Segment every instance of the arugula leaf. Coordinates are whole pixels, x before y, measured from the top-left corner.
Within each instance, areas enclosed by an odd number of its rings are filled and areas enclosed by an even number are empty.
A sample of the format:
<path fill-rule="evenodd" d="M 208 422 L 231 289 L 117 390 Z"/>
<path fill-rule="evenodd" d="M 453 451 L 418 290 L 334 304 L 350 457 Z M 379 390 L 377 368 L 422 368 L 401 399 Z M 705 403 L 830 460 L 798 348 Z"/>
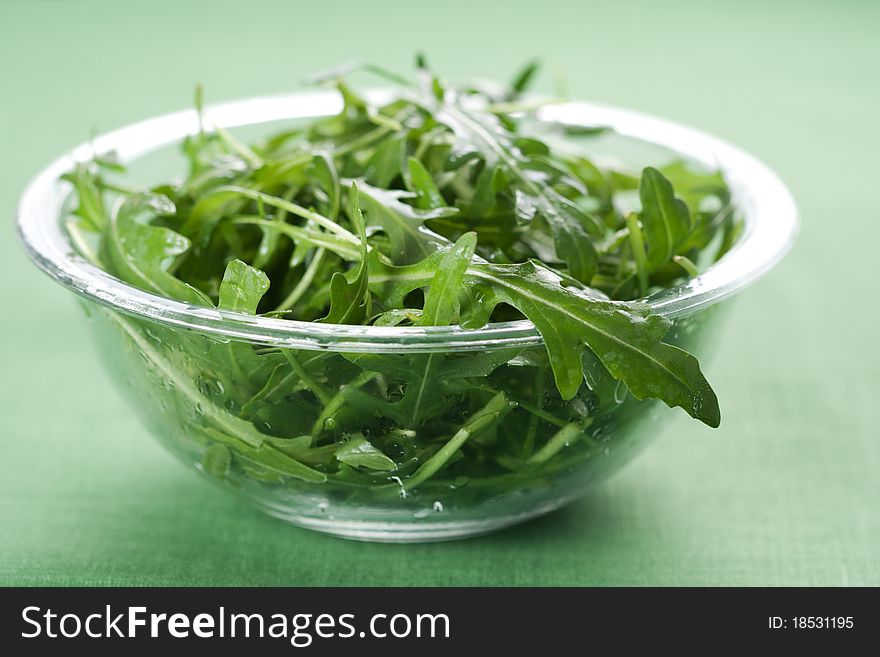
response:
<path fill-rule="evenodd" d="M 519 191 L 529 197 L 537 210 L 549 225 L 557 254 L 568 266 L 571 275 L 587 284 L 596 270 L 598 257 L 595 248 L 585 225 L 594 221 L 556 191 L 528 174 L 526 170 L 527 162 L 497 118 L 489 114 L 468 113 L 457 104 L 442 102 L 435 107 L 435 114 L 439 120 L 449 126 L 458 139 L 465 143 L 460 148 L 477 151 L 489 167 L 498 162 L 518 181 Z"/>
<path fill-rule="evenodd" d="M 498 393 L 482 408 L 468 419 L 462 427 L 430 458 L 404 483 L 404 489 L 413 489 L 442 469 L 456 452 L 460 449 L 468 439 L 488 429 L 504 415 L 511 410 L 512 406 L 503 393 Z"/>
<path fill-rule="evenodd" d="M 368 251 L 365 225 L 358 199 L 358 186 L 353 182 L 349 194 L 348 216 L 360 240 L 360 261 L 355 270 L 353 279 L 350 283 L 345 274 L 336 271 L 330 282 L 330 310 L 322 322 L 346 324 L 353 323 L 361 323 L 370 313 L 371 299 L 368 288 Z"/>
<path fill-rule="evenodd" d="M 267 274 L 237 259 L 228 263 L 219 288 L 218 309 L 229 310 L 250 314 L 256 314 L 258 306 L 271 284 Z M 225 347 L 228 354 L 229 373 L 221 375 L 229 386 L 241 391 L 245 396 L 251 396 L 263 387 L 262 379 L 265 375 L 263 371 L 268 366 L 267 359 L 259 357 L 248 344 L 231 340 Z"/>
<path fill-rule="evenodd" d="M 455 322 L 460 308 L 460 297 L 464 274 L 472 260 L 477 243 L 477 233 L 467 232 L 456 243 L 445 252 L 432 279 L 425 298 L 423 309 L 419 324 L 429 326 L 445 326 Z"/>
<path fill-rule="evenodd" d="M 533 60 L 525 65 L 516 75 L 510 85 L 510 91 L 507 95 L 508 100 L 513 100 L 519 97 L 529 86 L 540 66 L 539 61 Z"/>
<path fill-rule="evenodd" d="M 225 309 L 251 314 L 255 314 L 260 301 L 270 286 L 270 281 L 264 272 L 252 267 L 237 258 L 228 264 L 220 286 L 218 307 Z"/>
<path fill-rule="evenodd" d="M 335 456 L 337 460 L 350 466 L 366 468 L 371 470 L 387 472 L 394 471 L 397 467 L 396 463 L 367 441 L 362 434 L 358 434 L 342 444 L 335 450 Z"/>
<path fill-rule="evenodd" d="M 332 158 L 326 152 L 318 152 L 314 157 L 308 170 L 309 176 L 315 180 L 318 186 L 327 197 L 328 201 L 328 210 L 327 217 L 333 222 L 337 222 L 341 203 L 341 187 L 338 172 Z"/>
<path fill-rule="evenodd" d="M 407 168 L 405 172 L 405 180 L 409 191 L 415 194 L 415 207 L 422 210 L 432 210 L 448 207 L 431 174 L 417 158 L 411 156 L 407 161 Z"/>
<path fill-rule="evenodd" d="M 102 241 L 102 258 L 112 273 L 124 281 L 151 292 L 199 305 L 212 305 L 210 298 L 192 286 L 176 278 L 171 272 L 181 256 L 185 254 L 190 246 L 189 240 L 168 228 L 141 223 L 136 218 L 143 213 L 170 214 L 174 212 L 174 206 L 166 196 L 148 194 L 136 194 L 119 200 L 112 210 Z"/>
<path fill-rule="evenodd" d="M 62 179 L 68 181 L 73 185 L 78 203 L 77 208 L 71 212 L 81 219 L 80 225 L 90 231 L 102 231 L 107 222 L 103 196 L 100 189 L 100 183 L 97 172 L 98 164 L 77 163 L 72 171 L 63 175 Z"/>
<path fill-rule="evenodd" d="M 691 216 L 685 203 L 676 197 L 671 184 L 658 170 L 652 167 L 646 167 L 643 172 L 639 188 L 639 194 L 642 205 L 640 219 L 645 233 L 647 245 L 647 262 L 649 267 L 654 270 L 668 263 L 676 253 L 676 249 L 689 235 L 692 227 Z"/>
<path fill-rule="evenodd" d="M 544 340 L 559 390 L 564 399 L 572 399 L 582 384 L 580 351 L 572 346 L 583 344 L 590 348 L 614 377 L 623 382 L 638 399 L 649 397 L 661 399 L 670 406 L 680 406 L 692 416 L 716 428 L 720 423 L 720 412 L 715 394 L 700 371 L 697 360 L 685 351 L 661 342 L 672 322 L 658 315 L 651 315 L 648 307 L 594 298 L 576 290 L 559 286 L 559 276 L 530 262 L 519 265 L 477 265 L 473 267 L 476 281 L 493 283 L 494 294 L 490 303 L 505 302 L 518 309 L 533 322 Z"/>
<path fill-rule="evenodd" d="M 256 447 L 241 443 L 236 437 L 228 435 L 221 431 L 209 427 L 202 429 L 209 437 L 221 444 L 231 446 L 244 460 L 256 462 L 261 467 L 283 476 L 291 477 L 312 483 L 322 483 L 328 480 L 326 475 L 297 461 L 272 445 L 265 442 Z"/>
<path fill-rule="evenodd" d="M 395 263 L 407 264 L 419 261 L 439 247 L 449 245 L 448 240 L 427 228 L 424 224 L 428 220 L 455 216 L 458 211 L 454 208 L 437 208 L 430 210 L 420 210 L 403 202 L 404 199 L 413 199 L 415 194 L 397 190 L 385 190 L 363 183 L 360 186 L 361 207 L 364 212 L 367 225 L 381 228 L 390 238 L 390 256 Z"/>
<path fill-rule="evenodd" d="M 719 426 L 720 412 L 716 395 L 700 371 L 697 360 L 687 352 L 661 341 L 672 324 L 666 318 L 650 314 L 649 307 L 639 304 L 606 300 L 582 290 L 562 287 L 560 276 L 532 262 L 513 265 L 472 263 L 467 271 L 466 280 L 477 288 L 484 287 L 491 290 L 491 294 L 478 292 L 484 313 L 487 317 L 500 302 L 515 307 L 533 322 L 544 340 L 559 391 L 564 400 L 573 398 L 582 384 L 581 355 L 583 347 L 589 347 L 613 376 L 624 383 L 639 400 L 648 397 L 661 399 L 670 406 L 680 406 L 692 416 L 711 426 Z M 382 268 L 371 281 L 398 297 L 428 283 L 433 265 L 425 267 L 424 262 L 418 265 Z"/>
<path fill-rule="evenodd" d="M 382 142 L 374 151 L 370 158 L 366 162 L 364 174 L 364 179 L 372 185 L 382 188 L 387 188 L 401 173 L 404 156 L 406 135 L 399 134 Z"/>
<path fill-rule="evenodd" d="M 473 257 L 477 242 L 477 234 L 470 232 L 462 236 L 442 257 L 429 285 L 419 323 L 427 326 L 452 324 L 455 320 L 460 310 L 460 297 L 464 274 Z M 412 385 L 407 386 L 406 393 L 398 405 L 399 411 L 410 417 L 413 425 L 418 425 L 428 404 L 442 402 L 444 396 L 436 389 L 446 383 L 443 379 L 435 376 L 437 365 L 444 357 L 436 352 L 425 355 L 416 356 L 413 360 L 413 369 L 422 373 L 413 380 Z"/>
<path fill-rule="evenodd" d="M 252 145 L 219 126 L 205 126 L 181 145 L 190 169 L 185 176 L 143 191 L 124 181 L 125 169 L 106 154 L 67 173 L 74 201 L 64 222 L 73 243 L 88 260 L 133 286 L 187 303 L 306 322 L 404 327 L 411 331 L 456 324 L 467 331 L 494 322 L 530 319 L 542 336 L 542 345 L 426 352 L 360 353 L 284 349 L 235 341 L 204 343 L 187 332 L 147 329 L 134 319 L 109 313 L 108 320 L 149 365 L 145 376 L 157 376 L 177 409 L 198 425 L 183 450 L 199 450 L 204 471 L 238 484 L 243 477 L 275 486 L 319 485 L 353 503 L 434 493 L 481 501 L 512 487 L 541 487 L 595 462 L 597 453 L 615 444 L 639 415 L 638 399 L 657 398 L 714 427 L 721 421 L 718 401 L 693 356 L 683 350 L 698 342 L 689 317 L 676 319 L 676 328 L 635 299 L 683 282 L 733 247 L 743 227 L 721 174 L 679 159 L 642 170 L 610 166 L 586 155 L 602 127 L 576 128 L 545 124 L 530 113 L 541 104 L 522 95 L 537 73 L 536 63 L 527 64 L 509 87 L 449 83 L 432 72 L 420 56 L 415 83 L 375 66 L 356 64 L 325 75 L 344 100 L 340 114 L 290 126 Z M 339 76 L 358 69 L 404 85 L 405 91 L 382 106 L 370 102 Z"/>
<path fill-rule="evenodd" d="M 218 443 L 214 443 L 205 450 L 202 460 L 202 467 L 204 471 L 220 479 L 224 479 L 228 473 L 231 461 L 231 455 L 229 450 L 225 445 Z"/>

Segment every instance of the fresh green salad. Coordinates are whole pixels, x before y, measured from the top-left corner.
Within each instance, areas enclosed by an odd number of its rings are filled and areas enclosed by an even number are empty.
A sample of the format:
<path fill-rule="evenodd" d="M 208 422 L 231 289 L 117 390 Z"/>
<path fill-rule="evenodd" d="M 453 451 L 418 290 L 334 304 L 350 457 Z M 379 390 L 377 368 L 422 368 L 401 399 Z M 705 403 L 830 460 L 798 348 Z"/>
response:
<path fill-rule="evenodd" d="M 79 165 L 65 177 L 75 188 L 67 230 L 83 255 L 122 281 L 155 294 L 198 305 L 298 321 L 390 327 L 457 325 L 472 330 L 493 322 L 529 319 L 544 339 L 541 348 L 407 354 L 295 351 L 233 342 L 216 348 L 208 365 L 175 363 L 185 401 L 202 409 L 203 467 L 223 477 L 232 467 L 258 478 L 408 489 L 468 477 L 501 477 L 561 468 L 572 459 L 578 439 L 625 395 L 660 400 L 715 428 L 720 422 L 719 404 L 694 355 L 663 341 L 671 323 L 639 299 L 686 280 L 725 254 L 741 230 L 726 185 L 718 172 L 698 171 L 683 161 L 632 171 L 589 159 L 589 143 L 603 128 L 577 128 L 541 121 L 534 110 L 542 104 L 523 94 L 536 69 L 528 65 L 508 87 L 449 84 L 431 72 L 420 57 L 412 82 L 375 67 L 361 67 L 394 82 L 399 90 L 392 101 L 376 106 L 348 85 L 349 69 L 335 71 L 314 82 L 334 86 L 345 103 L 340 114 L 299 123 L 250 145 L 203 118 L 200 131 L 181 144 L 189 166 L 185 176 L 148 189 L 133 188 L 111 156 Z M 172 358 L 146 336 L 132 332 L 136 346 L 155 359 Z M 612 385 L 596 386 L 597 373 Z"/>

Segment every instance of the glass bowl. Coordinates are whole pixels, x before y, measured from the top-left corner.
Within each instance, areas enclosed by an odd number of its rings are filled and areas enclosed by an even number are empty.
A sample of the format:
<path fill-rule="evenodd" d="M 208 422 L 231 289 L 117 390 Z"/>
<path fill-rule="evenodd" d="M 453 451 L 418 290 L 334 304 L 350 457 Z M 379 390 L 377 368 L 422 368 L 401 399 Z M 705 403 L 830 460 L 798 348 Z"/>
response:
<path fill-rule="evenodd" d="M 542 341 L 530 321 L 495 323 L 474 331 L 453 327 L 383 327 L 319 324 L 244 315 L 158 297 L 121 282 L 80 257 L 62 227 L 71 187 L 58 178 L 78 162 L 112 150 L 137 175 L 155 182 L 180 169 L 172 147 L 199 128 L 195 111 L 185 111 L 152 119 L 100 136 L 52 163 L 28 184 L 18 208 L 17 229 L 24 248 L 37 267 L 80 296 L 96 338 L 97 350 L 113 380 L 153 435 L 186 465 L 273 515 L 298 525 L 349 538 L 380 541 L 428 541 L 476 535 L 547 513 L 583 494 L 592 482 L 615 471 L 674 414 L 659 402 L 636 400 L 596 362 L 585 362 L 585 384 L 572 402 L 561 401 L 544 362 Z M 719 140 L 683 126 L 627 110 L 574 101 L 542 109 L 540 118 L 573 126 L 606 126 L 617 136 L 592 142 L 590 156 L 641 166 L 674 155 L 723 172 L 745 227 L 735 247 L 697 278 L 646 299 L 655 312 L 674 320 L 666 340 L 689 351 L 705 362 L 729 304 L 723 302 L 767 272 L 789 249 L 797 229 L 797 211 L 788 190 L 775 174 L 751 156 Z M 255 134 L 288 122 L 339 112 L 341 102 L 333 92 L 315 92 L 252 99 L 209 107 L 206 111 L 213 123 Z M 423 354 L 441 362 L 430 403 L 445 408 L 449 425 L 428 427 L 405 417 L 388 417 L 377 436 L 375 417 L 366 428 L 359 419 L 377 396 L 408 384 L 406 368 L 422 361 L 410 355 Z M 512 397 L 534 400 L 528 410 L 510 403 L 507 396 L 487 398 L 479 407 L 462 406 L 452 377 L 444 378 L 443 371 L 467 374 L 470 385 L 493 381 L 500 371 Z M 321 459 L 339 458 L 341 446 L 347 446 L 346 467 L 330 477 L 321 472 Z M 398 464 L 391 470 L 358 440 L 364 433 Z M 240 371 L 215 366 L 235 353 Z"/>

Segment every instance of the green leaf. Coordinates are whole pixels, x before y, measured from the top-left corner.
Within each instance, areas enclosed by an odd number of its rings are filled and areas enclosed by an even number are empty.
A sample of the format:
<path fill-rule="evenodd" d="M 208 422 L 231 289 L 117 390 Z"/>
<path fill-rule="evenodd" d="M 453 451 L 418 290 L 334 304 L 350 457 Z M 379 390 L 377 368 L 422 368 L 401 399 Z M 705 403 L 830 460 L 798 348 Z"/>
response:
<path fill-rule="evenodd" d="M 492 214 L 496 204 L 498 195 L 508 183 L 503 167 L 496 165 L 486 165 L 477 178 L 473 193 L 467 206 L 466 213 L 469 217 L 480 217 Z"/>
<path fill-rule="evenodd" d="M 180 180 L 170 175 L 145 194 L 124 181 L 125 171 L 104 155 L 64 175 L 73 185 L 69 216 L 61 218 L 76 249 L 93 264 L 152 294 L 229 311 L 291 320 L 372 326 L 368 332 L 390 336 L 377 353 L 281 348 L 235 340 L 217 341 L 152 324 L 149 332 L 131 317 L 106 313 L 130 350 L 142 355 L 149 373 L 168 383 L 169 408 L 187 418 L 187 431 L 175 433 L 176 449 L 201 455 L 204 470 L 249 486 L 247 479 L 300 493 L 339 497 L 366 507 L 389 503 L 417 486 L 423 499 L 442 499 L 460 506 L 517 488 L 541 489 L 595 461 L 601 449 L 591 434 L 615 426 L 600 443 L 613 449 L 642 410 L 637 399 L 658 398 L 714 426 L 721 420 L 717 400 L 694 357 L 677 347 L 699 344 L 699 331 L 690 329 L 707 314 L 679 318 L 670 337 L 668 321 L 632 299 L 682 283 L 735 245 L 743 226 L 722 175 L 680 159 L 633 176 L 640 163 L 625 155 L 621 169 L 606 166 L 616 141 L 594 138 L 604 128 L 554 125 L 532 114 L 542 103 L 519 99 L 537 70 L 530 62 L 506 90 L 498 85 L 444 82 L 421 58 L 414 83 L 375 66 L 356 64 L 329 75 L 344 104 L 338 115 L 295 123 L 253 144 L 240 141 L 220 127 L 208 126 L 181 143 L 189 167 Z M 491 327 L 499 341 L 486 350 L 473 350 L 466 330 L 529 318 L 544 340 L 506 347 L 506 329 Z M 372 102 L 339 77 L 357 69 L 406 87 L 382 106 Z M 456 349 L 411 352 L 409 341 L 448 324 L 456 336 Z"/>
<path fill-rule="evenodd" d="M 308 173 L 328 199 L 328 209 L 327 216 L 331 221 L 336 222 L 338 218 L 341 204 L 341 187 L 338 172 L 332 157 L 328 153 L 320 152 L 313 157 Z"/>
<path fill-rule="evenodd" d="M 521 354 L 523 348 L 512 348 L 457 354 L 448 354 L 438 366 L 437 371 L 437 377 L 447 385 L 451 384 L 457 379 L 477 378 L 488 376 L 502 365 L 509 362 Z"/>
<path fill-rule="evenodd" d="M 477 242 L 476 233 L 470 232 L 463 235 L 442 257 L 426 293 L 423 311 L 419 321 L 420 326 L 443 326 L 454 322 L 459 312 L 464 274 L 473 257 Z M 413 369 L 422 374 L 416 376 L 407 387 L 405 395 L 398 405 L 399 411 L 410 417 L 413 425 L 418 425 L 424 413 L 424 408 L 427 404 L 440 402 L 443 398 L 439 388 L 446 384 L 446 380 L 435 376 L 435 371 L 444 356 L 435 352 L 423 355 L 418 355 L 413 358 Z"/>
<path fill-rule="evenodd" d="M 402 166 L 405 154 L 405 135 L 400 135 L 383 141 L 374 151 L 365 165 L 364 179 L 370 184 L 382 188 L 388 188 L 393 180 L 401 175 Z"/>
<path fill-rule="evenodd" d="M 437 208 L 430 210 L 420 210 L 402 201 L 415 198 L 415 194 L 397 190 L 385 190 L 365 184 L 360 184 L 360 204 L 365 216 L 367 225 L 380 227 L 389 236 L 391 248 L 390 256 L 396 264 L 407 264 L 419 261 L 440 247 L 448 245 L 449 241 L 426 227 L 424 223 L 429 220 L 454 216 L 458 211 L 454 208 Z"/>
<path fill-rule="evenodd" d="M 175 207 L 167 197 L 145 193 L 132 195 L 117 202 L 112 212 L 103 235 L 101 252 L 103 261 L 107 263 L 112 273 L 124 281 L 153 293 L 200 305 L 212 305 L 211 300 L 204 294 L 192 286 L 178 279 L 171 272 L 190 248 L 190 240 L 168 228 L 139 222 L 138 217 L 143 214 L 162 215 L 174 213 Z"/>
<path fill-rule="evenodd" d="M 508 99 L 512 100 L 518 98 L 522 93 L 526 91 L 535 75 L 540 67 L 540 61 L 533 60 L 525 65 L 515 76 L 510 86 L 511 91 L 508 95 Z"/>
<path fill-rule="evenodd" d="M 369 255 L 370 265 L 369 285 L 375 297 L 384 300 L 386 306 L 392 308 L 399 308 L 403 306 L 405 298 L 410 292 L 428 285 L 432 279 L 451 244 L 438 244 L 438 249 L 420 261 L 407 265 L 393 265 L 380 258 L 377 251 L 371 251 Z"/>
<path fill-rule="evenodd" d="M 286 363 L 279 363 L 274 368 L 262 387 L 241 409 L 240 415 L 244 418 L 253 419 L 261 404 L 275 396 L 288 393 L 292 391 L 299 378 Z"/>
<path fill-rule="evenodd" d="M 442 469 L 450 459 L 463 445 L 470 438 L 487 429 L 506 413 L 510 411 L 512 407 L 503 392 L 495 395 L 485 406 L 472 416 L 468 420 L 449 440 L 437 453 L 425 462 L 405 483 L 405 489 L 413 489 Z"/>
<path fill-rule="evenodd" d="M 266 442 L 256 447 L 244 443 L 233 436 L 209 427 L 202 429 L 204 433 L 217 442 L 231 448 L 241 458 L 258 464 L 262 467 L 280 475 L 293 478 L 312 483 L 324 483 L 327 479 L 326 475 L 303 464 Z"/>
<path fill-rule="evenodd" d="M 666 178 L 656 169 L 647 166 L 643 171 L 638 193 L 642 204 L 642 210 L 639 217 L 644 230 L 647 249 L 648 265 L 653 271 L 670 262 L 679 244 L 686 240 L 692 227 L 690 214 L 686 204 L 675 196 L 672 186 Z"/>
<path fill-rule="evenodd" d="M 720 425 L 720 412 L 716 396 L 700 370 L 696 358 L 684 351 L 661 341 L 671 325 L 669 320 L 649 313 L 648 306 L 605 300 L 589 296 L 582 291 L 559 286 L 560 277 L 530 262 L 519 265 L 482 264 L 471 266 L 475 282 L 492 285 L 494 293 L 492 303 L 505 302 L 518 309 L 533 322 L 544 340 L 558 388 L 564 399 L 572 399 L 582 384 L 581 348 L 588 347 L 616 379 L 623 381 L 637 399 L 658 398 L 670 406 L 680 406 L 692 416 L 713 427 Z"/>
<path fill-rule="evenodd" d="M 215 443 L 208 446 L 203 455 L 202 460 L 202 467 L 204 471 L 220 479 L 224 479 L 227 475 L 231 460 L 231 455 L 229 449 L 223 444 Z"/>
<path fill-rule="evenodd" d="M 417 324 L 421 316 L 421 310 L 404 308 L 396 308 L 384 312 L 377 316 L 371 323 L 376 326 L 399 326 L 402 324 Z"/>
<path fill-rule="evenodd" d="M 306 227 L 295 226 L 287 223 L 266 220 L 258 217 L 246 216 L 238 216 L 231 221 L 235 225 L 253 225 L 265 230 L 276 231 L 288 237 L 298 245 L 305 245 L 311 248 L 319 247 L 335 253 L 345 261 L 360 261 L 359 243 L 356 236 L 352 236 L 352 240 L 346 239 L 321 231 Z"/>
<path fill-rule="evenodd" d="M 335 452 L 336 459 L 352 467 L 359 467 L 382 472 L 390 472 L 397 469 L 396 463 L 365 439 L 362 434 L 356 434 L 337 448 Z"/>
<path fill-rule="evenodd" d="M 635 214 L 630 212 L 626 219 L 630 247 L 636 266 L 640 289 L 640 292 L 643 297 L 647 295 L 649 287 L 648 278 L 648 267 L 644 244 L 642 229 Z"/>
<path fill-rule="evenodd" d="M 595 247 L 585 227 L 578 218 L 580 211 L 569 201 L 553 190 L 547 190 L 535 198 L 535 206 L 549 224 L 557 255 L 567 266 L 571 276 L 584 283 L 589 283 L 597 268 L 598 258 Z"/>
<path fill-rule="evenodd" d="M 220 191 L 214 190 L 213 192 L 200 197 L 188 214 L 181 227 L 182 234 L 195 241 L 198 246 L 205 247 L 209 242 L 214 230 L 223 219 L 241 208 L 243 203 L 239 193 L 234 190 Z"/>
<path fill-rule="evenodd" d="M 512 138 L 498 118 L 487 113 L 480 115 L 468 112 L 455 103 L 442 102 L 433 107 L 439 120 L 447 124 L 460 141 L 459 150 L 475 150 L 481 154 L 487 165 L 501 164 L 517 182 L 516 187 L 523 193 L 531 197 L 534 206 L 548 224 L 555 246 L 558 257 L 567 264 L 570 274 L 579 281 L 589 283 L 597 268 L 598 258 L 595 247 L 582 220 L 591 221 L 568 200 L 549 186 L 527 172 L 528 160 L 515 145 Z"/>
<path fill-rule="evenodd" d="M 564 400 L 573 398 L 582 384 L 581 355 L 584 347 L 591 349 L 615 379 L 622 380 L 637 399 L 658 398 L 670 406 L 680 406 L 692 416 L 711 426 L 719 426 L 720 414 L 717 397 L 700 370 L 696 358 L 684 351 L 661 341 L 670 327 L 670 321 L 658 315 L 651 315 L 647 306 L 607 300 L 586 291 L 560 286 L 561 276 L 532 262 L 510 265 L 472 263 L 465 278 L 472 284 L 474 293 L 482 297 L 482 306 L 487 313 L 500 303 L 506 303 L 520 311 L 534 323 L 545 342 L 557 387 Z M 377 268 L 376 278 L 370 282 L 399 297 L 428 284 L 442 255 L 415 265 Z"/>
<path fill-rule="evenodd" d="M 81 162 L 76 164 L 72 171 L 62 176 L 63 180 L 70 182 L 73 186 L 78 205 L 73 214 L 81 219 L 81 225 L 91 231 L 101 231 L 107 223 L 107 214 L 104 205 L 104 200 L 100 190 L 100 181 L 96 165 Z"/>
<path fill-rule="evenodd" d="M 443 256 L 429 286 L 425 299 L 423 311 L 419 324 L 429 326 L 443 326 L 453 323 L 457 318 L 460 307 L 460 297 L 462 293 L 463 277 L 473 257 L 477 242 L 477 233 L 469 232 L 463 235 Z"/>
<path fill-rule="evenodd" d="M 251 314 L 256 314 L 258 305 L 270 286 L 270 280 L 264 272 L 254 268 L 240 260 L 236 259 L 230 262 L 227 266 L 220 286 L 218 307 L 223 309 L 236 311 Z"/>
<path fill-rule="evenodd" d="M 264 270 L 272 266 L 282 252 L 286 240 L 282 239 L 284 235 L 278 231 L 263 229 L 261 239 L 255 256 L 251 264 L 256 268 Z M 284 223 L 288 214 L 283 210 L 277 210 L 272 221 L 279 223 Z M 267 220 L 264 203 L 258 201 L 257 205 L 262 219 Z M 291 189 L 284 195 L 284 199 L 290 201 L 294 195 L 297 189 Z M 302 251 L 310 252 L 312 248 L 302 245 L 297 245 Z M 291 256 L 291 266 L 295 266 Z"/>
<path fill-rule="evenodd" d="M 230 193 L 273 207 L 309 221 L 323 228 L 336 237 L 352 244 L 358 243 L 356 236 L 332 219 L 310 209 L 277 196 L 256 190 L 234 185 L 229 185 L 213 189 L 210 194 L 220 194 L 225 195 Z"/>
<path fill-rule="evenodd" d="M 675 191 L 675 195 L 683 200 L 688 206 L 691 213 L 699 212 L 701 203 L 709 196 L 717 197 L 723 204 L 730 195 L 720 171 L 700 170 L 693 164 L 683 160 L 677 160 L 658 169 L 669 182 Z"/>
<path fill-rule="evenodd" d="M 228 262 L 219 290 L 218 308 L 254 315 L 271 282 L 264 272 L 254 268 L 238 259 Z M 228 354 L 228 382 L 247 397 L 255 394 L 262 386 L 259 379 L 265 359 L 260 358 L 248 344 L 236 341 L 229 341 L 224 347 Z"/>
<path fill-rule="evenodd" d="M 364 219 L 359 205 L 357 185 L 353 182 L 349 194 L 348 216 L 360 241 L 360 260 L 354 271 L 351 282 L 345 274 L 336 271 L 331 280 L 330 287 L 331 304 L 329 313 L 321 322 L 345 324 L 362 323 L 370 314 L 370 294 L 368 286 L 368 276 L 369 270 L 366 232 Z"/>
<path fill-rule="evenodd" d="M 422 210 L 433 210 L 448 207 L 431 174 L 417 158 L 411 156 L 407 161 L 407 167 L 405 179 L 409 191 L 415 194 L 415 207 Z"/>
<path fill-rule="evenodd" d="M 282 438 L 272 437 L 267 440 L 279 451 L 304 464 L 313 465 L 331 466 L 336 459 L 334 453 L 337 447 L 335 444 L 315 446 L 313 437 L 309 435 L 303 435 L 290 438 Z"/>

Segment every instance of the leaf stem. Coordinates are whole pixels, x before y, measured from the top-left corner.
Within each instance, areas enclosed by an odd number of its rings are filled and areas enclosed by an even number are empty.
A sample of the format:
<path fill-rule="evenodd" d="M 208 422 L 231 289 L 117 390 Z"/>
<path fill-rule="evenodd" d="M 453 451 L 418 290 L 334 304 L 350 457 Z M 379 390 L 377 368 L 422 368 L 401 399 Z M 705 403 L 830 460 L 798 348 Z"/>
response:
<path fill-rule="evenodd" d="M 316 437 L 324 430 L 326 421 L 332 417 L 343 405 L 350 389 L 358 389 L 379 375 L 377 372 L 364 371 L 345 385 L 331 398 L 324 402 L 324 408 L 312 426 L 311 434 Z"/>
<path fill-rule="evenodd" d="M 560 427 L 565 426 L 566 422 L 539 408 L 528 402 L 517 400 L 517 403 L 519 407 L 536 417 L 546 422 Z"/>
<path fill-rule="evenodd" d="M 154 364 L 159 374 L 165 376 L 174 389 L 190 400 L 194 407 L 200 408 L 203 416 L 233 437 L 252 447 L 258 447 L 264 442 L 264 436 L 250 423 L 230 414 L 220 408 L 209 398 L 201 393 L 189 379 L 184 377 L 133 327 L 125 320 L 112 311 L 107 310 L 105 315 L 128 335 L 143 355 Z"/>
<path fill-rule="evenodd" d="M 328 392 L 309 374 L 290 349 L 283 349 L 282 353 L 294 371 L 306 387 L 318 397 L 322 404 L 326 407 L 330 403 L 331 398 Z"/>
<path fill-rule="evenodd" d="M 352 244 L 359 245 L 360 241 L 358 237 L 339 224 L 320 214 L 283 198 L 255 190 L 234 185 L 225 185 L 215 188 L 212 193 L 233 192 L 255 201 L 261 201 L 266 204 L 294 215 L 312 221 L 333 233 L 343 240 Z"/>
<path fill-rule="evenodd" d="M 579 437 L 579 436 L 589 425 L 591 418 L 583 426 L 573 423 L 568 423 L 549 439 L 547 443 L 527 460 L 527 464 L 537 464 L 544 463 L 555 455 L 562 449 L 568 446 Z"/>
<path fill-rule="evenodd" d="M 262 167 L 263 163 L 262 159 L 248 147 L 242 143 L 227 130 L 221 126 L 216 125 L 212 128 L 220 137 L 225 144 L 247 162 L 249 166 L 255 169 Z"/>
<path fill-rule="evenodd" d="M 681 255 L 676 255 L 671 259 L 682 268 L 689 276 L 694 277 L 699 276 L 699 271 L 695 264 L 685 256 Z"/>
<path fill-rule="evenodd" d="M 97 267 L 101 267 L 100 261 L 97 255 L 88 243 L 76 221 L 72 220 L 68 220 L 65 224 L 69 235 L 79 253 L 92 264 Z"/>
<path fill-rule="evenodd" d="M 649 288 L 648 283 L 648 266 L 642 230 L 636 213 L 629 213 L 626 218 L 629 236 L 630 245 L 636 265 L 641 296 L 646 296 Z"/>
<path fill-rule="evenodd" d="M 285 298 L 275 309 L 276 312 L 291 309 L 299 300 L 311 284 L 325 253 L 324 247 L 317 248 L 311 261 L 297 284 Z"/>
<path fill-rule="evenodd" d="M 256 447 L 247 444 L 243 444 L 233 436 L 229 436 L 223 432 L 206 427 L 202 432 L 214 440 L 230 446 L 246 459 L 256 463 L 261 467 L 284 476 L 293 477 L 311 483 L 323 483 L 327 481 L 327 475 L 307 466 L 266 442 Z"/>
<path fill-rule="evenodd" d="M 523 454 L 531 454 L 534 449 L 534 444 L 540 415 L 532 412 L 529 419 L 529 423 L 523 443 L 522 450 Z M 536 410 L 543 414 L 543 410 L 540 408 L 544 395 L 544 371 L 542 367 L 537 376 L 538 378 L 535 388 L 535 394 Z"/>
<path fill-rule="evenodd" d="M 334 157 L 339 157 L 368 146 L 388 134 L 397 131 L 393 127 L 387 124 L 383 124 L 346 143 L 339 146 L 333 152 Z"/>
<path fill-rule="evenodd" d="M 295 241 L 300 241 L 327 249 L 335 253 L 344 259 L 350 261 L 361 261 L 361 251 L 355 244 L 337 239 L 332 235 L 285 223 L 281 223 L 247 216 L 240 216 L 231 221 L 235 224 L 246 224 L 259 226 L 271 230 L 275 230 L 286 235 Z M 359 245 L 359 241 L 355 243 Z"/>
<path fill-rule="evenodd" d="M 403 490 L 409 490 L 417 486 L 432 476 L 444 466 L 469 438 L 486 429 L 493 424 L 505 411 L 510 409 L 511 405 L 503 392 L 499 392 L 485 406 L 472 416 L 468 420 L 453 436 L 408 479 L 403 484 Z"/>

